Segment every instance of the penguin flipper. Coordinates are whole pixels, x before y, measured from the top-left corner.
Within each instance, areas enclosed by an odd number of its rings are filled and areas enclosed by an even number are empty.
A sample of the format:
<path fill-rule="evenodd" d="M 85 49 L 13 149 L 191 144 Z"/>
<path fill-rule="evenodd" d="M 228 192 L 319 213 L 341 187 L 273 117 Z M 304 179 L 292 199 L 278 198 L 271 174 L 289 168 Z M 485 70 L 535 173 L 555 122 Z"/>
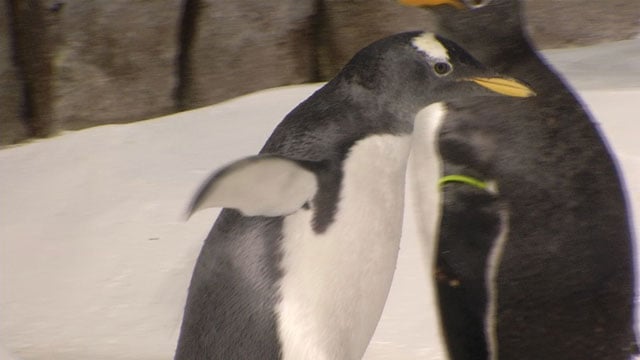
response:
<path fill-rule="evenodd" d="M 187 213 L 188 217 L 198 210 L 214 207 L 223 207 L 236 209 L 247 216 L 281 216 L 290 214 L 300 209 L 313 198 L 318 188 L 318 181 L 316 175 L 311 169 L 310 162 L 297 160 L 275 155 L 256 155 L 239 160 L 227 165 L 213 173 L 201 187 L 192 201 Z"/>

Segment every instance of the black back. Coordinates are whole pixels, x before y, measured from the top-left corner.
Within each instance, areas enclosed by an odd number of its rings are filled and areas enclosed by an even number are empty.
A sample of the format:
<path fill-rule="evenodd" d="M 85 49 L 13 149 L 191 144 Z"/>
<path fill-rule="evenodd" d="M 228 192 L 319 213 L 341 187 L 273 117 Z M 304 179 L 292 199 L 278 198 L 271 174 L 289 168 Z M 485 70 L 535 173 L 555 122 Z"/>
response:
<path fill-rule="evenodd" d="M 175 359 L 280 359 L 280 349 L 274 307 L 278 300 L 275 285 L 281 274 L 278 264 L 282 255 L 279 248 L 281 233 L 282 218 L 246 217 L 234 210 L 224 209 L 219 216 L 207 238 L 196 263 L 191 283 Z"/>
<path fill-rule="evenodd" d="M 517 0 L 492 0 L 487 6 L 473 10 L 457 10 L 449 5 L 433 8 L 440 21 L 439 31 L 464 47 L 485 64 L 504 74 L 524 80 L 536 90 L 537 96 L 519 101 L 508 98 L 450 100 L 439 140 L 439 147 L 444 165 L 444 174 L 462 174 L 496 181 L 499 193 L 497 197 L 463 184 L 450 184 L 445 187 L 437 260 L 437 265 L 445 274 L 441 278 L 457 278 L 456 287 L 439 280 L 438 291 L 451 359 L 486 359 L 488 351 L 484 320 L 487 314 L 486 261 L 501 229 L 500 208 L 508 211 L 508 239 L 500 260 L 497 282 L 497 337 L 498 359 L 629 359 L 635 340 L 633 328 L 633 250 L 625 195 L 615 162 L 597 126 L 569 88 L 537 54 L 522 30 Z"/>

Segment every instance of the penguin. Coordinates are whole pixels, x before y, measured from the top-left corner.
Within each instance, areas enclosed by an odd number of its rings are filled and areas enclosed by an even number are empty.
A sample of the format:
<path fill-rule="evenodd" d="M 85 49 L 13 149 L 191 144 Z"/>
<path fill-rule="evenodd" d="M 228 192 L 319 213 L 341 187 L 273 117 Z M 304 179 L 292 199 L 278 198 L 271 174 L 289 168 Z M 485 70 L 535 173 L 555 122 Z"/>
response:
<path fill-rule="evenodd" d="M 625 192 L 616 162 L 596 123 L 566 82 L 537 53 L 524 28 L 520 2 L 516 0 L 399 0 L 404 4 L 422 7 L 431 11 L 438 21 L 438 32 L 467 49 L 483 63 L 506 75 L 523 80 L 535 88 L 538 96 L 516 101 L 506 98 L 448 99 L 444 102 L 447 112 L 439 129 L 437 148 L 442 164 L 440 221 L 434 241 L 429 232 L 424 238 L 425 246 L 436 254 L 426 262 L 432 263 L 443 333 L 450 357 L 455 360 L 482 359 L 629 359 L 635 351 L 634 314 L 634 261 L 630 219 Z M 434 191 L 433 181 L 420 180 L 426 175 L 417 162 L 407 181 L 415 184 L 419 202 L 428 202 L 427 192 Z M 428 218 L 430 209 L 418 207 L 419 217 Z"/>
<path fill-rule="evenodd" d="M 501 77 L 486 69 L 453 42 L 432 33 L 408 32 L 382 39 L 360 50 L 334 78 L 291 111 L 275 129 L 258 155 L 238 160 L 214 172 L 197 193 L 187 213 L 210 207 L 224 207 L 203 244 L 189 287 L 175 359 L 360 359 L 365 351 L 382 312 L 394 272 L 401 234 L 406 168 L 415 116 L 422 108 L 448 98 L 504 96 L 525 97 L 534 95 L 533 90 L 517 80 Z"/>

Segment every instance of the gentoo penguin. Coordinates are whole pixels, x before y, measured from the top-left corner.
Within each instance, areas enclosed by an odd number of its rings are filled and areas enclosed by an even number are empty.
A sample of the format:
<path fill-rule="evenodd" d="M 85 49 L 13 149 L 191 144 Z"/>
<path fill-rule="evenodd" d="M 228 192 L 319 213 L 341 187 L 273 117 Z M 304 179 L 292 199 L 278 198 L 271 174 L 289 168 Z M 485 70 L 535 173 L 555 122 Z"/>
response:
<path fill-rule="evenodd" d="M 538 56 L 523 27 L 520 2 L 515 0 L 400 0 L 407 4 L 431 9 L 439 22 L 438 31 L 467 49 L 483 63 L 506 75 L 524 80 L 534 88 L 538 96 L 518 101 L 507 98 L 451 99 L 445 101 L 447 112 L 439 132 L 438 148 L 443 164 L 443 177 L 440 182 L 443 198 L 434 274 L 439 300 L 442 326 L 451 358 L 456 360 L 469 359 L 629 359 L 634 348 L 633 312 L 634 292 L 633 249 L 625 195 L 615 162 L 597 126 L 564 81 Z M 421 179 L 420 168 L 409 178 Z"/>
<path fill-rule="evenodd" d="M 359 51 L 337 76 L 290 112 L 276 128 L 258 155 L 243 159 L 224 167 L 209 178 L 195 197 L 190 212 L 213 206 L 224 207 L 203 245 L 191 281 L 175 359 L 361 359 L 381 314 L 389 289 L 396 262 L 402 225 L 405 170 L 416 112 L 430 104 L 450 98 L 503 94 L 524 97 L 532 95 L 532 90 L 517 81 L 492 75 L 463 50 L 450 41 L 430 33 L 408 32 L 382 39 Z"/>

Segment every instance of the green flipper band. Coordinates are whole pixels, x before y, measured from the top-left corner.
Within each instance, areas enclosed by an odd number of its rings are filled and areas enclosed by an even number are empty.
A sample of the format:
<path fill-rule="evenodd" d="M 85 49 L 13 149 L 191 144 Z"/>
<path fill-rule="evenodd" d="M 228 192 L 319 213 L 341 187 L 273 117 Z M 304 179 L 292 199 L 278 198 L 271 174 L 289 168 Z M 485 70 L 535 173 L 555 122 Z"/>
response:
<path fill-rule="evenodd" d="M 449 183 L 455 182 L 459 183 L 463 183 L 483 190 L 487 189 L 487 183 L 478 179 L 469 176 L 461 175 L 446 175 L 438 180 L 438 186 L 441 187 Z"/>

